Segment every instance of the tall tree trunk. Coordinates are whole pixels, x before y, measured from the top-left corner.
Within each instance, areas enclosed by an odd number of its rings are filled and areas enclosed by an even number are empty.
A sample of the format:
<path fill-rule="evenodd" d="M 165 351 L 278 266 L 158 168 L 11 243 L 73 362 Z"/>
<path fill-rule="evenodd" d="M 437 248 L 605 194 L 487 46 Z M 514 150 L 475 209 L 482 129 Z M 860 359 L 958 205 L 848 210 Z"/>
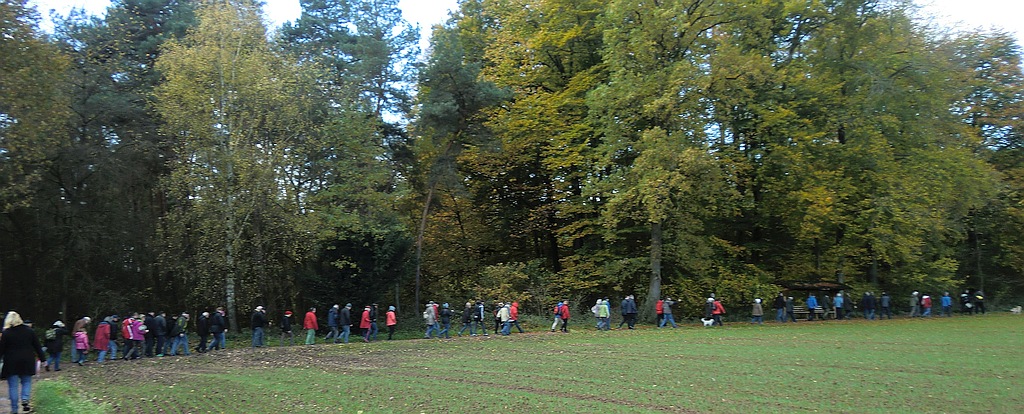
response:
<path fill-rule="evenodd" d="M 651 271 L 650 282 L 647 298 L 643 311 L 642 317 L 648 320 L 653 317 L 655 304 L 661 298 L 662 262 L 662 222 L 652 223 L 651 232 L 651 241 L 650 264 Z"/>
<path fill-rule="evenodd" d="M 419 227 L 416 244 L 416 259 L 415 282 L 415 287 L 414 300 L 415 306 L 419 306 L 420 302 L 421 278 L 422 256 L 422 249 L 425 230 L 429 209 L 435 189 L 435 185 L 432 184 L 429 189 L 425 202 Z"/>
<path fill-rule="evenodd" d="M 228 215 L 228 239 L 226 242 L 226 259 L 227 272 L 225 276 L 225 288 L 226 308 L 228 315 L 228 322 L 231 331 L 238 332 L 237 314 L 236 307 L 236 288 L 235 284 L 236 272 L 234 241 L 234 215 L 232 210 Z M 229 209 L 232 207 L 229 201 Z"/>

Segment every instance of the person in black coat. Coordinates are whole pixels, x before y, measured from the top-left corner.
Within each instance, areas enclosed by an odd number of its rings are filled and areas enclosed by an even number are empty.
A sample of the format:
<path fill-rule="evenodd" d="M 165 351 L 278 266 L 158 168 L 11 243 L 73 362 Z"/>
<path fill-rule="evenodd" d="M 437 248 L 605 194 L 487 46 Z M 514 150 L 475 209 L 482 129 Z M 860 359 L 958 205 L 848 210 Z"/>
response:
<path fill-rule="evenodd" d="M 782 292 L 779 292 L 773 303 L 773 307 L 776 311 L 776 322 L 785 322 L 785 313 L 786 303 L 785 298 Z"/>
<path fill-rule="evenodd" d="M 629 294 L 620 304 L 620 312 L 624 318 L 618 327 L 621 328 L 623 324 L 627 324 L 629 329 L 634 329 L 637 316 L 637 308 L 634 296 Z"/>
<path fill-rule="evenodd" d="M 206 352 L 207 340 L 209 336 L 210 332 L 209 319 L 209 312 L 202 312 L 197 320 L 196 326 L 198 335 L 200 336 L 200 340 L 197 349 L 198 352 L 202 353 Z"/>
<path fill-rule="evenodd" d="M 294 338 L 291 317 L 293 313 L 289 310 L 286 310 L 283 315 L 280 322 L 281 332 L 281 337 L 280 342 L 281 346 L 284 346 L 284 339 L 287 335 L 290 341 L 290 345 L 294 345 Z"/>
<path fill-rule="evenodd" d="M 473 307 L 471 302 L 466 302 L 465 307 L 461 316 L 462 327 L 458 333 L 458 336 L 462 336 L 463 332 L 471 328 L 473 320 Z"/>
<path fill-rule="evenodd" d="M 61 370 L 59 365 L 64 343 L 64 336 L 69 333 L 62 321 L 59 320 L 54 322 L 52 326 L 46 331 L 46 339 L 44 344 L 46 348 L 46 352 L 49 356 L 46 368 L 48 372 L 52 368 L 57 371 Z"/>
<path fill-rule="evenodd" d="M 0 379 L 7 380 L 9 384 L 9 398 L 11 402 L 11 413 L 17 413 L 19 409 L 19 398 L 24 412 L 30 412 L 29 402 L 31 389 L 32 376 L 36 374 L 37 361 L 45 361 L 47 358 L 35 333 L 29 326 L 25 325 L 20 315 L 13 311 L 8 313 L 4 321 L 4 329 L 0 338 L 0 355 L 4 362 L 0 375 Z"/>
<path fill-rule="evenodd" d="M 168 335 L 168 322 L 166 318 L 166 313 L 163 311 L 159 311 L 154 318 L 155 325 L 146 325 L 154 332 L 155 342 L 155 350 L 156 356 L 163 357 Z"/>
<path fill-rule="evenodd" d="M 210 333 L 214 336 L 207 350 L 220 349 L 226 349 L 226 344 L 224 344 L 224 332 L 227 327 L 225 318 L 224 317 L 224 311 L 222 307 L 218 307 L 216 311 L 210 316 L 209 325 Z"/>
<path fill-rule="evenodd" d="M 352 320 L 351 317 L 351 312 L 352 304 L 348 302 L 345 307 L 341 309 L 338 319 L 339 321 L 338 323 L 341 330 L 341 338 L 344 343 L 348 343 L 349 338 L 351 331 Z"/>
<path fill-rule="evenodd" d="M 153 351 L 156 343 L 156 336 L 157 334 L 156 329 L 157 323 L 155 317 L 155 312 L 149 312 L 144 316 L 143 323 L 148 329 L 144 335 L 144 355 L 147 357 L 154 357 Z"/>
<path fill-rule="evenodd" d="M 254 311 L 251 317 L 251 326 L 253 330 L 252 339 L 252 347 L 256 348 L 265 346 L 264 335 L 264 329 L 267 325 L 267 319 L 264 307 L 263 306 L 257 306 Z"/>

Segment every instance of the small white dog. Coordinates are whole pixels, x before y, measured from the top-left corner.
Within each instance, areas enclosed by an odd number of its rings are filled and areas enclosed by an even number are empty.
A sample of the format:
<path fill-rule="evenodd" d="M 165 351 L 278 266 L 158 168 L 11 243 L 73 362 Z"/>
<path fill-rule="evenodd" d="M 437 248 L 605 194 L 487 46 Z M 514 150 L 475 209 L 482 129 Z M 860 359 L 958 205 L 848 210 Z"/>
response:
<path fill-rule="evenodd" d="M 1022 313 L 1022 306 L 1016 306 L 1010 310 L 1012 314 L 1018 314 L 1018 315 Z"/>
<path fill-rule="evenodd" d="M 702 323 L 703 321 L 703 326 L 707 327 L 709 326 L 713 326 L 714 320 L 715 319 L 705 318 L 701 318 Z"/>

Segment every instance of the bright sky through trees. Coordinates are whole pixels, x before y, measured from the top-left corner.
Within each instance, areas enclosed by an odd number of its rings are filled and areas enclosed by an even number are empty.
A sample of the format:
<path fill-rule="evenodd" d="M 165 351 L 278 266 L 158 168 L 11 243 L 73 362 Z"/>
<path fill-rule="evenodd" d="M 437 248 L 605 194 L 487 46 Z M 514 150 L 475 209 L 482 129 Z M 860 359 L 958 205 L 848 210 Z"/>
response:
<path fill-rule="evenodd" d="M 965 26 L 965 28 L 983 28 L 998 27 L 1014 32 L 1019 42 L 1024 36 L 1024 20 L 1019 19 L 1020 12 L 1024 11 L 1024 4 L 1018 0 L 915 0 L 918 4 L 923 5 L 929 13 L 935 15 L 939 21 L 951 26 Z M 447 16 L 449 10 L 457 6 L 457 0 L 400 0 L 400 5 L 407 20 L 422 27 L 422 45 L 426 45 L 430 32 L 430 26 L 443 21 Z M 37 5 L 41 14 L 45 17 L 51 8 L 60 14 L 67 14 L 72 7 L 83 8 L 89 13 L 96 14 L 102 13 L 109 4 L 108 0 L 32 0 L 31 3 Z M 266 0 L 265 13 L 267 17 L 275 26 L 287 21 L 293 20 L 300 15 L 299 0 Z"/>

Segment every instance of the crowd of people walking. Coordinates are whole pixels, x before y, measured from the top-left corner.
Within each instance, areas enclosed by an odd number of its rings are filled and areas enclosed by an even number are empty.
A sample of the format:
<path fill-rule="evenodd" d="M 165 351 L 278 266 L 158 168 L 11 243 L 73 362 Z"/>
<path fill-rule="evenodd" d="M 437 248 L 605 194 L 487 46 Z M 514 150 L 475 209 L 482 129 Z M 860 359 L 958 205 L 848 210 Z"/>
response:
<path fill-rule="evenodd" d="M 84 365 L 91 351 L 96 351 L 95 363 L 103 363 L 117 359 L 126 360 L 203 353 L 226 349 L 225 335 L 229 327 L 224 307 L 219 307 L 211 312 L 201 312 L 195 322 L 187 311 L 171 315 L 158 311 L 145 313 L 133 312 L 123 317 L 116 314 L 104 317 L 95 327 L 91 341 L 88 332 L 93 320 L 87 316 L 76 319 L 69 331 L 62 320 L 55 321 L 45 330 L 43 341 L 39 340 L 29 321 L 25 320 L 16 312 L 9 312 L 4 319 L 4 329 L 0 339 L 0 354 L 3 358 L 2 379 L 8 380 L 13 412 L 17 412 L 19 403 L 28 412 L 32 376 L 40 369 L 60 371 L 64 345 L 70 337 L 71 364 Z M 514 329 L 523 334 L 518 302 L 498 302 L 489 310 L 483 300 L 467 301 L 460 312 L 445 303 L 428 302 L 423 309 L 424 338 L 452 338 L 452 319 L 462 323 L 455 336 L 488 336 L 488 318 L 493 319 L 492 333 L 504 336 L 510 335 Z M 812 292 L 797 306 L 796 299 L 781 292 L 774 299 L 775 320 L 781 323 L 798 321 L 797 314 L 806 314 L 806 319 L 851 319 L 856 311 L 865 319 L 891 319 L 898 302 L 886 292 L 877 297 L 869 290 L 857 302 L 841 291 L 830 297 L 827 293 L 820 299 Z M 354 330 L 364 343 L 378 340 L 379 305 L 375 303 L 365 305 L 361 313 L 355 314 L 351 303 L 333 305 L 327 312 L 325 343 L 348 343 Z M 953 317 L 954 303 L 959 302 L 959 314 L 985 314 L 985 294 L 981 291 L 966 290 L 955 298 L 945 291 L 938 299 L 938 315 Z M 266 346 L 267 329 L 271 328 L 272 320 L 263 306 L 256 306 L 249 317 L 252 330 L 251 347 L 258 348 Z M 667 296 L 655 302 L 656 328 L 678 328 L 674 308 L 679 302 Z M 931 318 L 934 303 L 930 295 L 915 291 L 908 298 L 906 310 L 910 317 Z M 706 299 L 702 320 L 705 326 L 722 326 L 726 310 L 721 301 L 712 294 Z M 591 308 L 598 331 L 612 330 L 612 308 L 610 298 L 597 299 Z M 619 304 L 620 322 L 616 328 L 636 329 L 638 308 L 634 295 L 627 295 Z M 553 306 L 551 332 L 569 333 L 570 302 L 562 299 Z M 315 345 L 320 329 L 317 307 L 310 307 L 305 314 L 300 327 L 306 332 L 305 345 Z M 286 309 L 277 320 L 281 346 L 295 344 L 293 312 Z M 384 325 L 387 329 L 387 340 L 393 340 L 398 323 L 395 306 L 389 306 L 384 315 Z M 764 324 L 764 307 L 762 299 L 756 297 L 751 304 L 751 323 Z M 199 338 L 193 349 L 190 345 L 190 336 L 193 332 Z"/>

